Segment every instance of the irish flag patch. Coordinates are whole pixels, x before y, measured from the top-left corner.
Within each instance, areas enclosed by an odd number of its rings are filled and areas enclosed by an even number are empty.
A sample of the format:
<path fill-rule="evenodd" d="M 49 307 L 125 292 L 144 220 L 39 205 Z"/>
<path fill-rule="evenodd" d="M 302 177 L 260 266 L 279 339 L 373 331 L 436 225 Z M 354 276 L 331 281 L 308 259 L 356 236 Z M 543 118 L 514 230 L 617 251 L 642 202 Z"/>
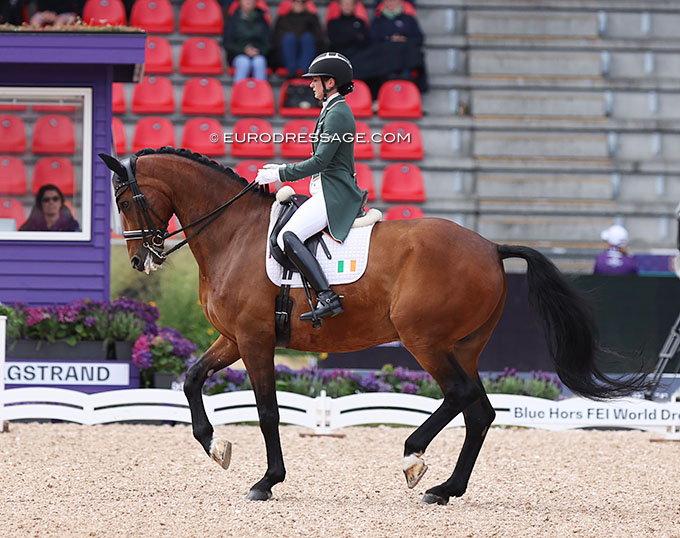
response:
<path fill-rule="evenodd" d="M 339 273 L 343 273 L 347 272 L 352 273 L 356 272 L 357 268 L 357 260 L 354 259 L 350 260 L 338 260 L 337 271 Z"/>

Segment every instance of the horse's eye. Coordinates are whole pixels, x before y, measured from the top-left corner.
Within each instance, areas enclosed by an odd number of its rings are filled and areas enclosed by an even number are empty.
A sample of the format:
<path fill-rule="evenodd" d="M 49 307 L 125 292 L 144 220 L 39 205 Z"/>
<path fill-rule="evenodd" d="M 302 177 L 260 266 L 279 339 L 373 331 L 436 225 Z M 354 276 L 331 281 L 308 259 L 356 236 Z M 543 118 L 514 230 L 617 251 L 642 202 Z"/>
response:
<path fill-rule="evenodd" d="M 123 210 L 127 210 L 130 206 L 130 202 L 126 200 L 122 202 L 121 201 L 120 208 Z"/>

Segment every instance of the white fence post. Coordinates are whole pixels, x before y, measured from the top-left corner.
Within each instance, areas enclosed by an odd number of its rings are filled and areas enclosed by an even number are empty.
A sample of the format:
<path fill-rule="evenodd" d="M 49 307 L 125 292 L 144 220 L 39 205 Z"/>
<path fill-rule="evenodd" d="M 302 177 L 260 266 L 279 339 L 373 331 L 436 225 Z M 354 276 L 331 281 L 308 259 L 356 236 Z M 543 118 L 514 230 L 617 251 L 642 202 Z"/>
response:
<path fill-rule="evenodd" d="M 332 401 L 333 399 L 328 397 L 325 390 L 322 390 L 319 396 L 314 399 L 315 406 L 315 434 L 328 434 L 332 431 L 329 423 Z"/>
<path fill-rule="evenodd" d="M 5 375 L 6 338 L 6 316 L 0 316 L 0 430 L 4 429 L 4 413 Z"/>

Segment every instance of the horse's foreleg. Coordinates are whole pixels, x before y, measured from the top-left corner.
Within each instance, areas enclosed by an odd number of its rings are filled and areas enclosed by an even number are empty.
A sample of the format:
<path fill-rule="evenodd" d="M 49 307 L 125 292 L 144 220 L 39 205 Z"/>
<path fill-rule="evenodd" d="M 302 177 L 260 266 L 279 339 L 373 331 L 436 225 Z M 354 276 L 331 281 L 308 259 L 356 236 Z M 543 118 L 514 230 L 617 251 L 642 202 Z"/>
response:
<path fill-rule="evenodd" d="M 444 399 L 438 409 L 434 411 L 430 417 L 406 439 L 404 450 L 403 470 L 406 477 L 408 487 L 413 488 L 424 474 L 427 468 L 421 456 L 434 438 L 453 418 L 479 398 L 481 394 L 480 389 L 462 368 L 453 356 L 440 357 L 436 363 L 424 359 L 422 353 L 415 355 L 424 367 L 435 365 L 431 370 L 435 378 L 440 385 L 444 394 Z"/>
<path fill-rule="evenodd" d="M 255 394 L 261 432 L 264 436 L 267 456 L 267 470 L 263 478 L 250 488 L 247 498 L 251 500 L 267 500 L 272 496 L 271 487 L 285 479 L 285 470 L 279 434 L 279 413 L 275 387 L 275 373 L 273 359 L 274 348 L 264 352 L 260 346 L 255 355 L 245 351 L 243 353 L 244 359 Z"/>
<path fill-rule="evenodd" d="M 231 450 L 231 444 L 227 441 L 213 440 L 214 430 L 208 419 L 203 402 L 202 389 L 205 380 L 215 372 L 236 362 L 240 357 L 237 347 L 234 343 L 224 337 L 220 336 L 187 373 L 184 385 L 184 391 L 189 403 L 192 421 L 193 435 L 203 447 L 207 454 L 226 470 L 229 466 Z"/>

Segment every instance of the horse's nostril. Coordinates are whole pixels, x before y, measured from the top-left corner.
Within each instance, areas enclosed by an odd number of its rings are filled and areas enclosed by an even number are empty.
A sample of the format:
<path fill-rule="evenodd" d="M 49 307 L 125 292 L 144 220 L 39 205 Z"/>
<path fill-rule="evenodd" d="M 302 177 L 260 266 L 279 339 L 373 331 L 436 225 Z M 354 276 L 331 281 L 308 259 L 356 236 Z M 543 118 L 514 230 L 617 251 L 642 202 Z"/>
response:
<path fill-rule="evenodd" d="M 141 260 L 139 256 L 136 255 L 131 258 L 131 262 L 132 268 L 137 270 L 140 268 L 141 264 Z"/>

